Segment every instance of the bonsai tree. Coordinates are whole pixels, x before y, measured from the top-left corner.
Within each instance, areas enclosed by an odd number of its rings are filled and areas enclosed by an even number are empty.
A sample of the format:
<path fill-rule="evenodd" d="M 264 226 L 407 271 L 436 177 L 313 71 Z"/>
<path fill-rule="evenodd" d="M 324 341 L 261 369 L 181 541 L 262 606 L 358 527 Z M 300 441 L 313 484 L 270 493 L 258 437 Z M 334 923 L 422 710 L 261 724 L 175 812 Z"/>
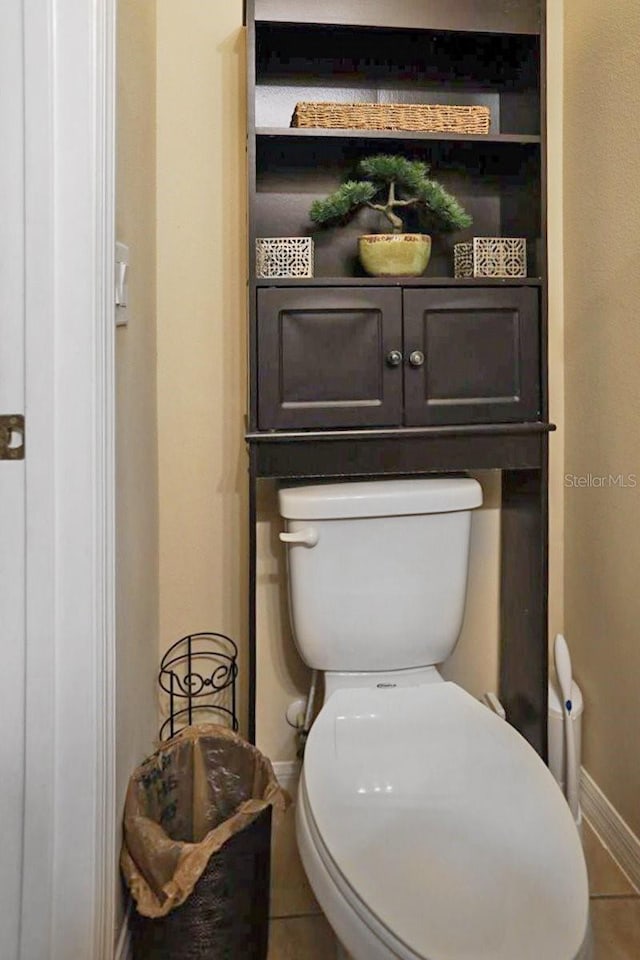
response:
<path fill-rule="evenodd" d="M 378 155 L 361 159 L 356 171 L 364 177 L 360 180 L 350 180 L 344 183 L 332 194 L 325 199 L 314 201 L 310 211 L 311 220 L 320 225 L 344 222 L 364 206 L 380 212 L 390 223 L 389 233 L 400 234 L 404 232 L 404 223 L 398 211 L 409 208 L 416 208 L 425 227 L 436 232 L 450 232 L 470 226 L 472 219 L 454 197 L 439 184 L 428 177 L 429 166 L 421 161 L 411 161 L 399 155 Z"/>

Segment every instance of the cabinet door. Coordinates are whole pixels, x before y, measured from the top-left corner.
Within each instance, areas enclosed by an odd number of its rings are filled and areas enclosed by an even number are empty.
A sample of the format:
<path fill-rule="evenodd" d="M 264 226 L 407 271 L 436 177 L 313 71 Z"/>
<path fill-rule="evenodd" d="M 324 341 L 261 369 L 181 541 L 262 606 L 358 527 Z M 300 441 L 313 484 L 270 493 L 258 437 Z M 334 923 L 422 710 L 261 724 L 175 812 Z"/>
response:
<path fill-rule="evenodd" d="M 540 413 L 540 344 L 538 290 L 526 287 L 503 288 L 425 289 L 404 291 L 405 341 L 405 399 L 406 423 L 410 426 L 523 421 L 537 419 Z"/>
<path fill-rule="evenodd" d="M 260 429 L 292 429 L 398 425 L 402 423 L 402 300 L 400 291 L 392 289 L 347 288 L 307 289 L 270 288 L 258 290 L 258 420 Z"/>

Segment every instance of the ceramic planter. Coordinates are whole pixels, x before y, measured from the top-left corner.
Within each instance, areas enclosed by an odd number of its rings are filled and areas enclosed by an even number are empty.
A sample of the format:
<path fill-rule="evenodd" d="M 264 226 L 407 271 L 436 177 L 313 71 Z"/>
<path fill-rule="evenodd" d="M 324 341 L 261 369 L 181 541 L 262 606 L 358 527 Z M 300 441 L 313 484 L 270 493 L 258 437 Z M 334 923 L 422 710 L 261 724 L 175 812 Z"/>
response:
<path fill-rule="evenodd" d="M 431 237 L 424 234 L 405 233 L 401 234 L 384 234 L 364 235 L 358 238 L 359 255 L 362 266 L 369 275 L 377 277 L 408 277 L 421 276 L 427 267 L 431 252 Z"/>

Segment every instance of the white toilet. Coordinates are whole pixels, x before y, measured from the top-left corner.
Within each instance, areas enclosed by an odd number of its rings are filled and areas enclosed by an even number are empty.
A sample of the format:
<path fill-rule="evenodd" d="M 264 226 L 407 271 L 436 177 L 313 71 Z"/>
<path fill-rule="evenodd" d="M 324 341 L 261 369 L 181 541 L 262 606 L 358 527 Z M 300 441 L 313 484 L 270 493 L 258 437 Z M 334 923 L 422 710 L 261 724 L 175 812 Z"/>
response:
<path fill-rule="evenodd" d="M 302 860 L 313 889 L 344 950 L 356 960 L 579 960 L 590 956 L 587 874 L 581 845 L 571 814 L 551 774 L 532 748 L 512 727 L 453 683 L 443 681 L 436 668 L 454 649 L 461 627 L 465 602 L 471 510 L 482 503 L 481 485 L 469 478 L 359 482 L 291 487 L 280 490 L 280 512 L 286 518 L 291 616 L 297 647 L 308 665 L 325 673 L 325 700 L 307 741 L 297 807 L 297 834 Z"/>

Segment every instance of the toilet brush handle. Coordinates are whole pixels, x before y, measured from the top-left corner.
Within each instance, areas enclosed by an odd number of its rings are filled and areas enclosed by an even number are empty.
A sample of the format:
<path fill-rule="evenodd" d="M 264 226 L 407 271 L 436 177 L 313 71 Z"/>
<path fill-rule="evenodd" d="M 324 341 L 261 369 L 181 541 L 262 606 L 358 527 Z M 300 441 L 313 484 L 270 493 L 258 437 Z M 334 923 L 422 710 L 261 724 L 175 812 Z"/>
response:
<path fill-rule="evenodd" d="M 506 712 L 503 705 L 494 692 L 486 692 L 483 697 L 485 705 L 503 720 L 506 720 Z"/>
<path fill-rule="evenodd" d="M 310 527 L 295 532 L 287 533 L 279 533 L 279 539 L 283 542 L 292 545 L 303 545 L 307 547 L 314 547 L 318 543 L 319 537 L 317 529 Z"/>

